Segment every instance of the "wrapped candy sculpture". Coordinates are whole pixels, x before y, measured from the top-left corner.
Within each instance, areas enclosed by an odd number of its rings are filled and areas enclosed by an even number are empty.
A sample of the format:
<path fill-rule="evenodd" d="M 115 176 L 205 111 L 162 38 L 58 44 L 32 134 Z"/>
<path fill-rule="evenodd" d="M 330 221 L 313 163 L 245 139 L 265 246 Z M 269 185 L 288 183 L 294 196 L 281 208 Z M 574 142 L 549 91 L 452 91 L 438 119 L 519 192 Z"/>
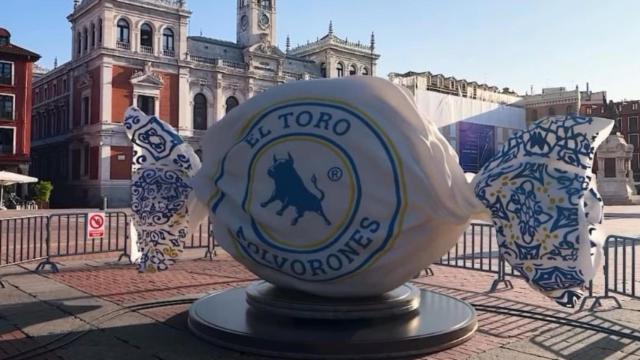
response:
<path fill-rule="evenodd" d="M 189 235 L 189 227 L 200 223 L 210 211 L 217 241 L 227 252 L 261 278 L 279 287 L 324 297 L 353 298 L 376 296 L 396 289 L 451 248 L 474 218 L 493 219 L 502 255 L 536 289 L 565 306 L 573 306 L 580 297 L 580 290 L 593 276 L 602 256 L 602 241 L 595 228 L 602 219 L 602 204 L 590 171 L 595 150 L 613 126 L 611 120 L 573 116 L 551 117 L 536 122 L 529 130 L 515 134 L 469 183 L 459 164 L 456 153 L 429 119 L 421 118 L 410 96 L 402 89 L 383 79 L 356 77 L 345 79 L 296 82 L 272 88 L 240 105 L 208 130 L 203 139 L 203 165 L 171 126 L 132 107 L 126 115 L 125 126 L 134 146 L 133 210 L 142 245 L 141 271 L 166 270 L 181 251 L 181 241 Z"/>

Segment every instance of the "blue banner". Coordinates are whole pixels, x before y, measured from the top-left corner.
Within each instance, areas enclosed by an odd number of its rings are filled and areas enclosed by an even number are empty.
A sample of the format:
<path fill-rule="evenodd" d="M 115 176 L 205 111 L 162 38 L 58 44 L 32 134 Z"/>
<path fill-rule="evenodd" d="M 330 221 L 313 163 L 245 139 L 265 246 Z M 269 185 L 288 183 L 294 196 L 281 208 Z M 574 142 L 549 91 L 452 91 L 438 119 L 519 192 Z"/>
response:
<path fill-rule="evenodd" d="M 493 126 L 464 122 L 458 122 L 458 151 L 460 163 L 465 172 L 470 172 L 477 173 L 481 168 L 495 153 L 495 127 Z"/>

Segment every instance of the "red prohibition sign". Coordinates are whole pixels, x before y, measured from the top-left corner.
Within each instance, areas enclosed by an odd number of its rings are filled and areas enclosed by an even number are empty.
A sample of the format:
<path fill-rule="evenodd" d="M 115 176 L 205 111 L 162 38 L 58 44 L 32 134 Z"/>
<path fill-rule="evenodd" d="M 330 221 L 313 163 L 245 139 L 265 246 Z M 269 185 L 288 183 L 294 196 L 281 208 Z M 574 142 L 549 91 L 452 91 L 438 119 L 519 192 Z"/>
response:
<path fill-rule="evenodd" d="M 104 220 L 102 216 L 98 215 L 94 215 L 90 217 L 89 222 L 90 227 L 94 229 L 100 229 L 103 225 L 104 224 Z"/>

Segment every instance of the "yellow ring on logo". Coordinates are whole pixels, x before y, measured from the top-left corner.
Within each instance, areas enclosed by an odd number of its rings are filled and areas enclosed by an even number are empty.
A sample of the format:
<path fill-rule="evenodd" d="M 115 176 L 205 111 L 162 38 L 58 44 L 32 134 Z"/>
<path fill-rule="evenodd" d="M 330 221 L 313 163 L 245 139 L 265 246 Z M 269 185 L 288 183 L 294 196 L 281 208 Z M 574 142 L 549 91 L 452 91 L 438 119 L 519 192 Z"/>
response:
<path fill-rule="evenodd" d="M 309 136 L 293 136 L 286 139 L 277 140 L 261 149 L 255 156 L 255 160 L 250 171 L 248 185 L 249 189 L 253 189 L 253 181 L 255 178 L 255 167 L 261 157 L 265 155 L 267 151 L 277 145 L 284 143 L 302 139 L 307 142 L 312 142 L 327 148 L 340 160 L 347 173 L 349 181 L 349 195 L 348 202 L 349 206 L 347 214 L 351 214 L 354 206 L 355 186 L 353 179 L 353 174 L 344 155 L 332 147 L 321 141 Z M 321 240 L 302 246 L 280 239 L 275 236 L 258 221 L 255 222 L 259 229 L 268 235 L 271 240 L 282 245 L 290 247 L 294 249 L 303 249 L 305 250 L 320 246 L 331 240 L 344 226 L 349 216 L 345 216 L 335 227 L 333 231 Z M 251 216 L 250 208 L 252 201 L 252 191 L 248 191 L 247 202 L 249 208 L 246 209 L 247 213 Z"/>

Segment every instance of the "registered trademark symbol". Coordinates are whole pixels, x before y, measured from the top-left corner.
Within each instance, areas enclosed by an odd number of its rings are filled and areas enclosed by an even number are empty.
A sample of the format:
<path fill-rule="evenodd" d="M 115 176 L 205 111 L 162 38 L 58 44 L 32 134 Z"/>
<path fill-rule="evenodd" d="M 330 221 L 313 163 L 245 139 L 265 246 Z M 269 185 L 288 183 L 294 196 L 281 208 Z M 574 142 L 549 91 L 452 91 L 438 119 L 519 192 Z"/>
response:
<path fill-rule="evenodd" d="M 343 171 L 341 168 L 337 167 L 333 167 L 329 169 L 327 173 L 327 176 L 329 180 L 335 182 L 339 181 L 342 177 L 343 175 Z"/>

